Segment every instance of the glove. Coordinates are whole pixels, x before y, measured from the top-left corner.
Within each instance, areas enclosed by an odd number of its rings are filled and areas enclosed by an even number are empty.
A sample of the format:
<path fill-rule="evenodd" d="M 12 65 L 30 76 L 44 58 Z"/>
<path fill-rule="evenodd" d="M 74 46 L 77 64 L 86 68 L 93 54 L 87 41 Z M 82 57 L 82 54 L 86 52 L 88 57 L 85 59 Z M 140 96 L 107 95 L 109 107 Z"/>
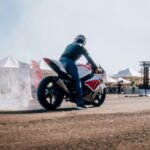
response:
<path fill-rule="evenodd" d="M 98 67 L 95 71 L 95 73 L 100 74 L 104 72 L 99 68 Z"/>

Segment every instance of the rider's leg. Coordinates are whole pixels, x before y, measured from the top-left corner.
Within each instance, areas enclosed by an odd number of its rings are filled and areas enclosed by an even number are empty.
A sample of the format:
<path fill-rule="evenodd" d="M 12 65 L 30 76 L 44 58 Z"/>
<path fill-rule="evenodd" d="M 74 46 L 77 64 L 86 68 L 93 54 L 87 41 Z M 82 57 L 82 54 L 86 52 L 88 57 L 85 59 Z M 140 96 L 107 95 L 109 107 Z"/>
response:
<path fill-rule="evenodd" d="M 77 95 L 76 102 L 77 106 L 83 105 L 84 103 L 82 97 L 82 93 L 81 82 L 80 81 L 78 72 L 76 64 L 74 63 L 75 62 L 69 59 L 65 59 L 67 60 L 61 60 L 61 61 L 69 74 L 71 75 L 74 81 L 75 87 L 75 91 L 76 89 Z"/>

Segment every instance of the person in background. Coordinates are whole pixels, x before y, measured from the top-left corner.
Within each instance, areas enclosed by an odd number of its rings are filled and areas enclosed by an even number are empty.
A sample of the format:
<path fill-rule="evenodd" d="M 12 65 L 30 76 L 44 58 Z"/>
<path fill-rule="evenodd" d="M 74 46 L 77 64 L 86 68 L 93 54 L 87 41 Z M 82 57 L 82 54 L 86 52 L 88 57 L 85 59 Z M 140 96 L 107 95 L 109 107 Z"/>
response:
<path fill-rule="evenodd" d="M 131 84 L 132 90 L 132 94 L 135 94 L 135 90 L 136 86 L 135 81 L 132 81 Z"/>
<path fill-rule="evenodd" d="M 121 86 L 121 81 L 119 81 L 117 87 L 118 85 L 117 94 L 121 94 L 121 88 L 122 84 Z"/>

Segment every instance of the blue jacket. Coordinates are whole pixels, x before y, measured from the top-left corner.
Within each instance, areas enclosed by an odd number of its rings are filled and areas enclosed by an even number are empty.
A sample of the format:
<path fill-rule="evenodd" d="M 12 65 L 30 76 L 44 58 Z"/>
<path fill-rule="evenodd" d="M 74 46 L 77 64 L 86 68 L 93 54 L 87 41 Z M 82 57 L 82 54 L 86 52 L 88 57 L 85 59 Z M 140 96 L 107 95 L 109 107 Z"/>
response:
<path fill-rule="evenodd" d="M 95 63 L 91 57 L 90 58 L 89 54 L 82 44 L 77 42 L 72 42 L 74 43 L 69 44 L 65 49 L 63 53 L 60 58 L 60 60 L 64 58 L 65 58 L 71 59 L 75 62 L 83 55 L 86 59 L 92 66 L 93 70 L 96 70 L 97 68 L 96 64 Z"/>

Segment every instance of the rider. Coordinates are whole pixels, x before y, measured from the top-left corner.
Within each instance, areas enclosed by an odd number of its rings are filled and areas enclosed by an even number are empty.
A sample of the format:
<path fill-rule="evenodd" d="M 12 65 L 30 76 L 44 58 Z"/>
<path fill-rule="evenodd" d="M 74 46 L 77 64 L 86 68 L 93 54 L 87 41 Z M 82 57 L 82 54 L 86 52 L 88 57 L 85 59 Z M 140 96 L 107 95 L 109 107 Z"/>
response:
<path fill-rule="evenodd" d="M 76 62 L 81 56 L 81 55 L 85 56 L 85 57 L 87 60 L 91 65 L 94 72 L 100 73 L 100 71 L 92 59 L 87 51 L 84 46 L 86 43 L 86 39 L 84 35 L 78 35 L 74 40 L 74 42 L 73 42 L 66 47 L 63 53 L 60 58 L 60 60 L 63 64 L 66 70 L 72 77 L 75 82 L 75 89 L 77 93 L 77 99 L 75 101 L 77 105 L 77 108 L 82 109 L 82 108 L 86 108 L 84 104 L 84 102 L 82 96 L 82 90 L 80 81 L 78 71 L 76 64 Z"/>

